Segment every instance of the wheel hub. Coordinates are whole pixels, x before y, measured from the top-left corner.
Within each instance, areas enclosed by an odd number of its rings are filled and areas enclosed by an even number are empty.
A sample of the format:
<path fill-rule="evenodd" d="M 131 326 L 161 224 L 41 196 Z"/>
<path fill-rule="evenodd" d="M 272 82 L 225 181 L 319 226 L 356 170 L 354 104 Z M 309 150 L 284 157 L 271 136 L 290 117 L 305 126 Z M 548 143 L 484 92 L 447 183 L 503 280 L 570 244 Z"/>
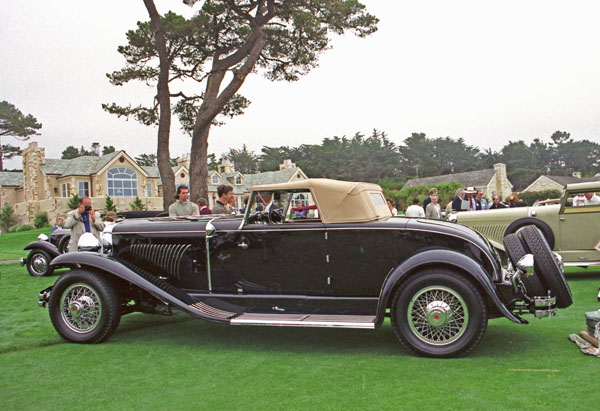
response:
<path fill-rule="evenodd" d="M 31 264 L 34 271 L 38 273 L 42 273 L 46 271 L 47 266 L 47 262 L 45 257 L 43 255 L 37 254 L 33 257 L 32 262 L 32 264 Z"/>
<path fill-rule="evenodd" d="M 100 300 L 96 291 L 90 285 L 78 283 L 80 284 L 73 284 L 64 291 L 61 298 L 61 312 L 62 318 L 66 326 L 78 333 L 86 333 L 95 329 L 100 322 L 102 309 Z"/>
<path fill-rule="evenodd" d="M 442 301 L 434 301 L 429 303 L 425 309 L 425 315 L 427 320 L 429 324 L 435 327 L 439 327 L 444 325 L 451 319 L 451 315 L 452 311 L 450 305 Z"/>

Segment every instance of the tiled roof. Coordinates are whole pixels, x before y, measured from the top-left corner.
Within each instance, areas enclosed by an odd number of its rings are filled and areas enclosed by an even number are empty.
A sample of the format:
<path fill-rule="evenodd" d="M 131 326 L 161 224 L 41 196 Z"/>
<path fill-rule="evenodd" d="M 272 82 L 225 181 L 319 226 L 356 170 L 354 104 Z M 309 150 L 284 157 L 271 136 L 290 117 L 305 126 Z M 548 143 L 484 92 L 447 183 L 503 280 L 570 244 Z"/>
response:
<path fill-rule="evenodd" d="M 45 163 L 41 167 L 46 174 L 58 174 L 62 177 L 71 175 L 88 176 L 96 173 L 117 155 L 121 152 L 114 152 L 101 156 L 83 156 L 72 159 L 45 159 Z"/>
<path fill-rule="evenodd" d="M 23 172 L 16 172 L 0 171 L 0 186 L 12 186 L 23 187 Z"/>
<path fill-rule="evenodd" d="M 600 177 L 595 177 L 579 178 L 571 176 L 566 176 L 546 175 L 541 176 L 545 177 L 563 186 L 567 184 L 576 183 L 589 182 L 600 181 Z"/>
<path fill-rule="evenodd" d="M 459 182 L 464 187 L 478 187 L 485 186 L 489 183 L 496 173 L 496 169 L 488 169 L 484 170 L 479 170 L 460 173 L 443 175 L 409 180 L 402 188 L 425 185 L 426 186 L 434 184 L 447 183 L 454 181 Z"/>

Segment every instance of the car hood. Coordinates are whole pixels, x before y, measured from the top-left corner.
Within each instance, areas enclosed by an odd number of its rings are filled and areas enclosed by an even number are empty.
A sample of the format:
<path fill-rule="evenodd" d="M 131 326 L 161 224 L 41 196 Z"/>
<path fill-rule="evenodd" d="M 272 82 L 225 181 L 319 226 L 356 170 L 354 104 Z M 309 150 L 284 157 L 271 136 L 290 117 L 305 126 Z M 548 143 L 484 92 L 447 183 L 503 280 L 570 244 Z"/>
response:
<path fill-rule="evenodd" d="M 160 232 L 193 232 L 204 231 L 207 223 L 211 221 L 216 222 L 218 221 L 220 225 L 224 224 L 229 226 L 236 227 L 241 223 L 242 215 L 203 215 L 201 216 L 167 217 L 144 218 L 124 220 L 113 225 L 112 230 L 112 234 L 127 233 Z"/>

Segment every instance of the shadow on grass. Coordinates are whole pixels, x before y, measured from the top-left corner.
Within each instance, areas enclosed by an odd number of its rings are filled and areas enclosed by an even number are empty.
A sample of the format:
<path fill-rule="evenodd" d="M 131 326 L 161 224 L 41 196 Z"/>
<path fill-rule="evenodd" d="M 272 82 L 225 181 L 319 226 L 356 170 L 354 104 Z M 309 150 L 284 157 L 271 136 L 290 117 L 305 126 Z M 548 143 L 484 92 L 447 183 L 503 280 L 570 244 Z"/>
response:
<path fill-rule="evenodd" d="M 244 326 L 233 326 L 208 322 L 190 317 L 180 312 L 171 318 L 135 314 L 124 318 L 116 332 L 108 342 L 118 344 L 126 344 L 140 342 L 162 345 L 182 345 L 188 347 L 208 348 L 245 351 L 291 353 L 299 354 L 314 353 L 333 355 L 369 355 L 414 357 L 413 353 L 404 347 L 396 338 L 388 319 L 379 329 L 372 330 Z M 535 355 L 539 352 L 540 336 L 531 330 L 527 331 L 526 327 L 511 323 L 507 320 L 499 319 L 490 322 L 483 339 L 479 345 L 468 357 L 503 357 L 514 353 Z"/>

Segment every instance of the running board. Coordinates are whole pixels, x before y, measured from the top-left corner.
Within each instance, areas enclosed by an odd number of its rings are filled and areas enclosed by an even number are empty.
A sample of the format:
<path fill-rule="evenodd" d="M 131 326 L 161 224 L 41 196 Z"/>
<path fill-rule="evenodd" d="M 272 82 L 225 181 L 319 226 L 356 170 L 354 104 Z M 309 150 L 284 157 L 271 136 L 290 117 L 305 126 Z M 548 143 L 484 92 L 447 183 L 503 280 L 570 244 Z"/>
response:
<path fill-rule="evenodd" d="M 230 320 L 230 325 L 253 325 L 276 326 L 305 327 L 326 327 L 343 328 L 366 329 L 375 329 L 376 316 L 328 315 L 290 314 L 266 314 L 244 313 Z"/>

